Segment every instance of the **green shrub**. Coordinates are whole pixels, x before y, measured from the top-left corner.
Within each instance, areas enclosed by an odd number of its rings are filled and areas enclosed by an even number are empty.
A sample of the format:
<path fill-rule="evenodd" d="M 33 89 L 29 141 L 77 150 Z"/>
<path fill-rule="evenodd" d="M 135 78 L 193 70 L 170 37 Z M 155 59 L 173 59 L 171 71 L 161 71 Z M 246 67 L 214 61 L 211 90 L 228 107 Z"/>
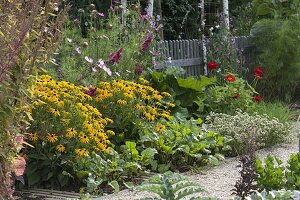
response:
<path fill-rule="evenodd" d="M 110 148 L 108 154 L 98 154 L 94 153 L 81 159 L 75 160 L 70 164 L 75 172 L 75 176 L 84 183 L 85 188 L 87 192 L 95 194 L 100 194 L 104 192 L 103 187 L 107 188 L 108 185 L 116 192 L 125 187 L 129 188 L 133 186 L 133 180 L 137 177 L 143 174 L 147 167 L 147 166 L 151 166 L 154 160 L 154 156 L 157 152 L 156 150 L 151 148 L 147 148 L 140 152 L 136 148 L 136 144 L 133 142 L 126 142 L 126 145 L 122 146 L 123 150 L 119 153 L 112 148 Z"/>
<path fill-rule="evenodd" d="M 284 187 L 285 179 L 284 181 L 285 176 L 284 172 L 285 168 L 286 167 L 282 166 L 282 161 L 277 158 L 270 155 L 268 155 L 264 160 L 264 165 L 261 163 L 263 162 L 258 159 L 256 161 L 255 168 L 257 173 L 258 173 L 257 185 L 259 188 L 264 189 L 268 191 L 275 190 L 283 189 Z"/>
<path fill-rule="evenodd" d="M 257 148 L 269 147 L 278 143 L 285 141 L 286 137 L 289 135 L 291 128 L 290 124 L 286 123 L 281 123 L 275 118 L 271 118 L 266 115 L 261 115 L 257 114 L 253 115 L 238 110 L 235 114 L 231 115 L 226 114 L 222 113 L 210 113 L 206 119 L 206 123 L 208 130 L 211 130 L 217 132 L 226 137 L 232 137 L 231 143 L 233 148 L 233 154 L 241 154 L 249 140 L 254 138 L 256 142 Z"/>
<path fill-rule="evenodd" d="M 172 109 L 172 113 L 179 112 L 183 114 L 188 118 L 193 117 L 191 116 L 201 117 L 201 114 L 204 110 L 204 101 L 206 96 L 205 92 L 205 88 L 216 83 L 216 77 L 204 77 L 206 76 L 182 78 L 184 74 L 184 70 L 179 67 L 171 67 L 161 72 L 157 71 L 149 71 L 144 75 L 149 81 L 151 86 L 159 91 L 164 91 L 169 92 L 172 96 L 176 105 L 175 109 Z"/>
<path fill-rule="evenodd" d="M 252 97 L 257 93 L 254 88 L 249 85 L 246 81 L 232 74 L 228 73 L 222 76 L 221 76 L 223 80 L 216 85 L 208 88 L 206 96 L 204 103 L 205 103 L 205 112 L 207 113 L 211 112 L 222 113 L 232 114 L 238 109 L 243 111 L 247 111 L 252 110 L 255 106 L 255 97 Z M 231 80 L 233 81 L 226 81 L 226 78 Z"/>
<path fill-rule="evenodd" d="M 257 159 L 256 162 L 256 171 L 258 175 L 257 183 L 258 187 L 262 190 L 264 189 L 268 191 L 281 189 L 294 190 L 299 190 L 300 188 L 300 153 L 297 153 L 290 156 L 286 167 L 282 165 L 282 161 L 274 156 L 268 155 L 265 159 L 263 164 L 261 160 Z"/>
<path fill-rule="evenodd" d="M 196 120 L 192 119 L 188 120 L 183 119 L 178 121 L 179 120 L 174 118 L 170 120 L 161 122 L 164 127 L 162 131 L 158 129 L 154 130 L 149 128 L 141 131 L 141 142 L 145 145 L 154 148 L 158 151 L 157 157 L 158 171 L 162 172 L 170 168 L 174 170 L 178 169 L 183 171 L 185 167 L 189 168 L 190 165 L 218 164 L 220 160 L 224 159 L 222 153 L 224 149 L 230 149 L 227 145 L 227 138 L 222 137 L 218 133 L 203 131 L 199 125 L 203 122 L 201 119 Z"/>
<path fill-rule="evenodd" d="M 258 17 L 263 18 L 255 23 L 250 33 L 254 36 L 254 42 L 259 54 L 259 60 L 265 71 L 265 78 L 262 82 L 261 90 L 266 97 L 279 99 L 282 100 L 291 100 L 296 85 L 299 80 L 300 74 L 300 41 L 298 37 L 300 32 L 300 19 L 299 17 L 300 5 L 298 0 L 290 1 L 285 1 L 255 0 L 253 3 Z"/>

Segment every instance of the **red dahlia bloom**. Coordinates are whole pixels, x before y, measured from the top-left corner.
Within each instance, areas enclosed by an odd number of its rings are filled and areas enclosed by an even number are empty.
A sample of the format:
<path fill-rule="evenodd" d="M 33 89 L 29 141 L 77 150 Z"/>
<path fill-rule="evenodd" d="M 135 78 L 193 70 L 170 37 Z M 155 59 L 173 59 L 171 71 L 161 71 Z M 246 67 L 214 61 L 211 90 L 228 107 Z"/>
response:
<path fill-rule="evenodd" d="M 263 75 L 263 70 L 260 68 L 254 68 L 254 74 L 257 79 L 262 79 Z"/>
<path fill-rule="evenodd" d="M 257 102 L 261 102 L 262 101 L 262 97 L 258 95 L 254 97 L 254 100 Z"/>
<path fill-rule="evenodd" d="M 218 63 L 214 62 L 209 62 L 207 63 L 208 69 L 212 70 L 216 70 L 218 67 Z"/>
<path fill-rule="evenodd" d="M 226 77 L 225 75 L 225 80 L 229 82 L 234 82 L 236 79 L 234 75 L 227 75 Z"/>

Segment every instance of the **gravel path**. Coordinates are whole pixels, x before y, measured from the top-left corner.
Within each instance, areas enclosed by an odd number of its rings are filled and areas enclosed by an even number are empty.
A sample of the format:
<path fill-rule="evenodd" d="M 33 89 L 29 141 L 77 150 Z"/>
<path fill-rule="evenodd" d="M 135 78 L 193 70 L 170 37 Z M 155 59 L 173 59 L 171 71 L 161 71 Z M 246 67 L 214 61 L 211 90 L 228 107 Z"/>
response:
<path fill-rule="evenodd" d="M 231 191 L 236 181 L 239 177 L 239 170 L 236 166 L 238 165 L 238 158 L 228 158 L 221 164 L 217 166 L 209 168 L 200 174 L 190 173 L 183 174 L 192 180 L 200 184 L 202 188 L 208 192 L 205 196 L 217 197 L 223 200 L 232 198 Z M 290 155 L 298 151 L 298 141 L 296 135 L 296 133 L 300 132 L 300 124 L 298 123 L 295 127 L 293 131 L 293 135 L 290 143 L 278 145 L 271 148 L 263 149 L 257 152 L 258 156 L 262 159 L 266 157 L 269 153 L 270 154 L 274 155 L 281 159 L 285 163 L 286 163 Z M 99 198 L 102 200 L 132 200 L 141 198 L 150 195 L 146 193 L 136 193 L 132 191 L 128 190 L 124 190 L 118 193 L 106 196 Z"/>

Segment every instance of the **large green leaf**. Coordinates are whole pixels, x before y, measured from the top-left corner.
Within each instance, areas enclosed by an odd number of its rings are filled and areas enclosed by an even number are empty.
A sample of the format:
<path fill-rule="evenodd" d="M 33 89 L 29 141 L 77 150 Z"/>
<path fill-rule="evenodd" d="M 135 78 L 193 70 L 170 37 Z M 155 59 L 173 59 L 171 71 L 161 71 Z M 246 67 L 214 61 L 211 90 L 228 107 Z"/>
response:
<path fill-rule="evenodd" d="M 108 185 L 110 185 L 114 190 L 114 192 L 119 192 L 120 191 L 120 187 L 118 182 L 115 180 L 111 181 Z"/>
<path fill-rule="evenodd" d="M 126 141 L 126 143 L 125 143 L 127 148 L 129 149 L 132 155 L 132 158 L 136 159 L 138 156 L 138 152 L 136 148 L 136 143 L 134 142 Z"/>
<path fill-rule="evenodd" d="M 202 93 L 204 88 L 205 87 L 215 83 L 216 82 L 216 78 L 215 77 L 209 78 L 211 77 L 200 76 L 200 80 L 194 79 L 196 78 L 190 77 L 185 79 L 179 78 L 177 80 L 179 86 L 183 88 L 191 89 Z"/>

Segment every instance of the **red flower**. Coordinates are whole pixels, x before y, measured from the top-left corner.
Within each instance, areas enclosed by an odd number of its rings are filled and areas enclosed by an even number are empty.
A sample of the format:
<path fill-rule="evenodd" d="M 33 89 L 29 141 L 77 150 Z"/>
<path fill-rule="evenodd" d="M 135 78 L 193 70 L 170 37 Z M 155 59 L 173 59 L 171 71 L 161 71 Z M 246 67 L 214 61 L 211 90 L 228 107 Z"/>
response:
<path fill-rule="evenodd" d="M 257 96 L 254 97 L 254 99 L 257 103 L 258 102 L 262 101 L 262 97 L 257 95 Z"/>
<path fill-rule="evenodd" d="M 229 82 L 234 82 L 236 79 L 234 75 L 227 75 L 226 77 L 225 75 L 225 80 Z"/>
<path fill-rule="evenodd" d="M 237 93 L 233 95 L 232 98 L 237 99 L 241 98 L 240 97 L 240 95 L 241 94 Z"/>
<path fill-rule="evenodd" d="M 208 69 L 212 70 L 216 70 L 218 67 L 218 63 L 214 62 L 209 62 L 207 63 Z"/>
<path fill-rule="evenodd" d="M 260 68 L 254 68 L 254 72 L 255 78 L 260 79 L 264 78 L 263 77 L 263 70 Z"/>

